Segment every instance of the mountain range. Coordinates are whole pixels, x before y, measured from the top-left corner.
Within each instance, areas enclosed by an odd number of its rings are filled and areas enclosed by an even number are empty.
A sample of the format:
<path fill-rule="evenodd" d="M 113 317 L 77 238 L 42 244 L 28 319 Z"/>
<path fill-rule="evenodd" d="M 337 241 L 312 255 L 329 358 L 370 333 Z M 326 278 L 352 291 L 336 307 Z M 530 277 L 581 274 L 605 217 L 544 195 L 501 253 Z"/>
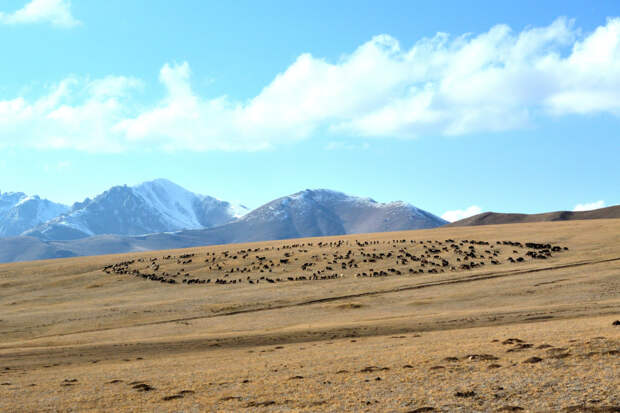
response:
<path fill-rule="evenodd" d="M 581 212 L 562 211 L 540 214 L 508 214 L 487 212 L 449 224 L 445 220 L 405 202 L 380 203 L 368 198 L 362 198 L 327 189 L 305 190 L 276 199 L 254 210 L 209 196 L 196 194 L 163 178 L 133 186 L 115 186 L 95 197 L 67 206 L 19 192 L 0 193 L 0 262 L 7 262 L 191 247 L 209 245 L 323 236 L 435 228 L 441 226 L 463 226 L 585 219 L 620 218 L 620 206 Z"/>
<path fill-rule="evenodd" d="M 207 245 L 318 236 L 433 228 L 448 223 L 441 218 L 403 202 L 380 203 L 368 198 L 361 198 L 326 189 L 306 190 L 274 200 L 252 211 L 240 205 L 236 205 L 207 196 L 195 194 L 167 180 L 159 179 L 132 187 L 116 186 L 95 197 L 68 207 L 35 197 L 42 205 L 36 219 L 12 221 L 12 232 L 0 233 L 0 262 L 5 262 L 162 249 L 168 249 Z M 0 198 L 8 211 L 19 207 L 19 197 L 3 194 Z M 4 219 L 0 219 L 0 228 L 4 228 Z"/>

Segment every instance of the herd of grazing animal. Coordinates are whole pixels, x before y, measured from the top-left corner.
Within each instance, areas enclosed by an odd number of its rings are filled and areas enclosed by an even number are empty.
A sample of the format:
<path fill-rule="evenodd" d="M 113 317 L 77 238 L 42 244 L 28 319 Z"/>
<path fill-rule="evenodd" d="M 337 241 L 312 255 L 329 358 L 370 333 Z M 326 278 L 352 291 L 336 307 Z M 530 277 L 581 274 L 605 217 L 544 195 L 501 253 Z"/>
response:
<path fill-rule="evenodd" d="M 264 247 L 246 248 L 233 251 L 206 250 L 178 255 L 134 259 L 107 265 L 102 269 L 106 274 L 128 275 L 172 285 L 190 285 L 273 284 L 285 282 L 334 280 L 345 277 L 366 278 L 397 276 L 410 276 L 472 270 L 487 265 L 514 264 L 550 258 L 556 253 L 565 252 L 568 248 L 544 243 L 509 241 L 498 241 L 492 242 L 466 239 L 422 240 L 393 239 L 389 240 L 344 240 L 283 244 Z"/>

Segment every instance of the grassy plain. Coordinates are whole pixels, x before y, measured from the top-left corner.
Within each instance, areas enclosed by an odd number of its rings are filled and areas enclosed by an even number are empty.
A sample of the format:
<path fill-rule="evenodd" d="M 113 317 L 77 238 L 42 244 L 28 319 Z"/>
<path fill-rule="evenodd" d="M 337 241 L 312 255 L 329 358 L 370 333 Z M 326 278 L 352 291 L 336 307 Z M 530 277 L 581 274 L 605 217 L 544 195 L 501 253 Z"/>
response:
<path fill-rule="evenodd" d="M 0 265 L 0 411 L 308 411 L 559 411 L 620 412 L 620 327 L 611 324 L 620 317 L 620 219 L 451 228 L 279 241 Z M 561 247 L 543 259 L 526 254 L 546 249 L 525 247 L 527 241 Z"/>

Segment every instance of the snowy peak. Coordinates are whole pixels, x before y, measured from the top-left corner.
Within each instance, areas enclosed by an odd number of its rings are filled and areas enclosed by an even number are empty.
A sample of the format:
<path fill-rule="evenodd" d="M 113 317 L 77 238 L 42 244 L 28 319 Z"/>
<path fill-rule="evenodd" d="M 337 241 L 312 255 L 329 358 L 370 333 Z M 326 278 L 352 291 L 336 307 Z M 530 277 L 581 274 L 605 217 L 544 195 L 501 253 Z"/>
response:
<path fill-rule="evenodd" d="M 355 233 L 390 231 L 414 229 L 431 228 L 443 225 L 447 222 L 434 215 L 402 201 L 386 203 L 379 203 L 372 199 L 352 196 L 336 191 L 324 189 L 312 190 L 308 189 L 294 194 L 276 199 L 244 216 L 241 220 L 256 225 L 265 222 L 278 223 L 278 225 L 288 225 L 287 231 L 292 233 L 320 235 L 335 235 Z"/>
<path fill-rule="evenodd" d="M 174 225 L 182 229 L 198 229 L 216 226 L 247 214 L 248 208 L 242 205 L 234 205 L 228 202 L 220 200 L 210 196 L 196 194 L 166 179 L 158 179 L 146 182 L 134 187 L 137 194 L 144 198 L 146 202 L 159 211 Z"/>
<path fill-rule="evenodd" d="M 348 195 L 344 193 L 327 189 L 307 189 L 282 198 L 287 198 L 293 201 L 327 202 L 331 201 L 354 202 L 362 202 L 375 203 L 377 202 L 370 198 L 364 198 Z"/>
<path fill-rule="evenodd" d="M 168 222 L 170 226 L 179 229 L 194 229 L 203 228 L 197 215 L 197 210 L 196 206 L 200 203 L 201 197 L 165 179 L 158 179 L 153 181 L 143 183 L 132 188 L 136 195 L 140 196 L 149 207 L 159 212 L 164 220 Z"/>
<path fill-rule="evenodd" d="M 29 196 L 20 192 L 11 192 L 7 193 L 0 193 L 0 237 L 9 237 L 16 236 L 29 229 L 52 219 L 68 211 L 68 207 L 64 205 L 52 202 L 46 199 L 42 199 L 38 196 Z"/>
<path fill-rule="evenodd" d="M 0 190 L 0 214 L 4 213 L 18 204 L 22 200 L 27 197 L 25 193 L 19 192 L 14 192 L 2 193 Z"/>
<path fill-rule="evenodd" d="M 322 204 L 337 202 L 350 202 L 356 198 L 352 197 L 340 192 L 324 189 L 317 189 L 315 190 L 307 189 L 296 193 L 276 199 L 254 210 L 243 217 L 242 220 L 263 220 L 284 219 L 288 217 L 290 211 L 295 211 L 301 213 L 308 212 Z"/>
<path fill-rule="evenodd" d="M 224 224 L 235 219 L 231 204 L 227 202 L 196 194 L 166 179 L 158 179 L 130 187 L 125 185 L 113 187 L 94 198 L 73 205 L 70 212 L 25 233 L 49 240 L 69 240 L 104 234 L 127 235 L 139 235 L 164 232 L 173 232 L 188 229 L 202 229 Z"/>

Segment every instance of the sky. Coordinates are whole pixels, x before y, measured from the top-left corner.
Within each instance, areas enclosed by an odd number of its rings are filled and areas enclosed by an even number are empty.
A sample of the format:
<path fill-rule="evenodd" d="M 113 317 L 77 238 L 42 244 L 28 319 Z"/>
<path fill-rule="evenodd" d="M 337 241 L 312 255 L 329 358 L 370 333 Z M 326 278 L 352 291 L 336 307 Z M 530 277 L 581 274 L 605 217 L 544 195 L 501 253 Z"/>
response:
<path fill-rule="evenodd" d="M 0 4 L 0 190 L 25 192 L 68 204 L 95 196 L 112 186 L 165 178 L 195 192 L 254 207 L 306 188 L 327 188 L 384 202 L 402 200 L 452 221 L 484 211 L 536 213 L 558 210 L 583 210 L 620 204 L 620 4 L 616 1 L 532 1 L 510 2 L 315 1 L 311 2 L 253 1 L 222 2 L 149 0 L 120 1 L 4 0 Z"/>

